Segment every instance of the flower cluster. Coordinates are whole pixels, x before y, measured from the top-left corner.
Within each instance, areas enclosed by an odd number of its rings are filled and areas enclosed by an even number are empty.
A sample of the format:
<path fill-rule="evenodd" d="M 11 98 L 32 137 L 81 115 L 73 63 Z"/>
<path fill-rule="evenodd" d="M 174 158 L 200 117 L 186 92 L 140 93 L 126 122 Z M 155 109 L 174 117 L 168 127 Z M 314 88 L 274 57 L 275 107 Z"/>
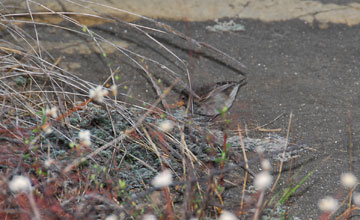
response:
<path fill-rule="evenodd" d="M 108 90 L 104 89 L 102 86 L 98 86 L 94 89 L 91 89 L 89 92 L 89 97 L 95 101 L 101 103 L 104 101 L 104 95 L 105 97 L 108 93 Z"/>

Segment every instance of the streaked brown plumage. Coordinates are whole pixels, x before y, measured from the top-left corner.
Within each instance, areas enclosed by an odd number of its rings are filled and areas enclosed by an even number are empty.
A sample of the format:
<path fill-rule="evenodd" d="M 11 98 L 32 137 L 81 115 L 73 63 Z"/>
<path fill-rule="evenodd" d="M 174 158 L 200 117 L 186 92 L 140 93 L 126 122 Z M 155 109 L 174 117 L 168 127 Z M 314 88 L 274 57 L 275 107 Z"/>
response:
<path fill-rule="evenodd" d="M 233 81 L 219 82 L 209 87 L 203 87 L 194 92 L 199 96 L 199 99 L 194 98 L 194 103 L 196 104 L 195 109 L 195 113 L 202 115 L 215 117 L 221 113 L 225 109 L 229 109 L 232 105 L 238 92 L 239 88 L 247 83 L 246 79 L 235 82 Z M 182 92 L 181 97 L 185 103 L 187 103 L 188 97 L 187 93 Z"/>

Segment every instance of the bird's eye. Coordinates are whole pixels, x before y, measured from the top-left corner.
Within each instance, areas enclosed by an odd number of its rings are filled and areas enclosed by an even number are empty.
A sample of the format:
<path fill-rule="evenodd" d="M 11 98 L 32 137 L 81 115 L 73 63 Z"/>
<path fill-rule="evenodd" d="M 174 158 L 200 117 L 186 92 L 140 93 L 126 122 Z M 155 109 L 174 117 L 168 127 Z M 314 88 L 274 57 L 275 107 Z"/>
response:
<path fill-rule="evenodd" d="M 182 101 L 186 101 L 187 97 L 186 99 L 186 95 L 182 94 L 180 98 Z"/>
<path fill-rule="evenodd" d="M 185 92 L 181 92 L 180 97 L 179 95 L 179 99 L 183 101 L 187 101 L 188 97 L 188 96 Z"/>

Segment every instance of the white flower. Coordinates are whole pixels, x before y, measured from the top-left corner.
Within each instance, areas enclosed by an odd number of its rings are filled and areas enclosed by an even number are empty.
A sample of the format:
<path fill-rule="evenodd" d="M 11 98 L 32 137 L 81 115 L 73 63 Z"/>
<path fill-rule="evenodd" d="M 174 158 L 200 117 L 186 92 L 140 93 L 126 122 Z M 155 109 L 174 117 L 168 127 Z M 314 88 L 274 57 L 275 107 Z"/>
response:
<path fill-rule="evenodd" d="M 256 146 L 256 149 L 255 149 L 258 154 L 263 154 L 264 152 L 264 148 L 261 146 L 260 145 Z"/>
<path fill-rule="evenodd" d="M 261 161 L 261 165 L 264 170 L 266 171 L 270 171 L 272 169 L 271 162 L 270 164 L 269 160 L 265 159 Z"/>
<path fill-rule="evenodd" d="M 90 131 L 88 130 L 81 130 L 78 135 L 80 140 L 80 144 L 84 145 L 85 146 L 90 146 L 91 144 L 90 135 Z"/>
<path fill-rule="evenodd" d="M 114 96 L 117 96 L 117 87 L 114 83 L 110 88 L 111 91 Z"/>
<path fill-rule="evenodd" d="M 103 102 L 104 96 L 106 96 L 108 93 L 108 91 L 101 86 L 98 86 L 94 89 L 90 89 L 89 93 L 89 97 L 98 102 L 101 103 Z"/>
<path fill-rule="evenodd" d="M 12 180 L 10 181 L 8 185 L 11 191 L 15 193 L 18 192 L 27 192 L 31 191 L 32 187 L 31 188 L 31 183 L 29 178 L 25 176 L 14 176 Z"/>
<path fill-rule="evenodd" d="M 352 188 L 356 185 L 358 181 L 356 177 L 351 173 L 342 173 L 341 176 L 341 181 L 342 185 L 346 188 Z"/>
<path fill-rule="evenodd" d="M 47 116 L 50 116 L 54 118 L 57 118 L 57 107 L 53 106 L 53 107 L 50 108 L 52 109 L 46 108 L 45 113 Z"/>
<path fill-rule="evenodd" d="M 172 184 L 172 174 L 170 170 L 168 169 L 166 169 L 156 175 L 152 181 L 152 185 L 157 188 L 160 188 L 168 186 Z"/>
<path fill-rule="evenodd" d="M 264 189 L 269 188 L 272 183 L 273 179 L 273 178 L 268 171 L 263 171 L 259 173 L 255 176 L 254 185 L 256 190 L 266 190 Z"/>
<path fill-rule="evenodd" d="M 157 220 L 157 219 L 154 215 L 150 214 L 145 214 L 142 219 L 143 220 Z"/>
<path fill-rule="evenodd" d="M 235 215 L 228 211 L 223 211 L 219 218 L 219 220 L 236 220 L 238 219 Z"/>
<path fill-rule="evenodd" d="M 53 131 L 53 130 L 49 124 L 44 124 L 42 128 L 44 132 L 48 135 L 52 133 Z"/>
<path fill-rule="evenodd" d="M 324 212 L 332 212 L 336 210 L 338 206 L 338 201 L 335 199 L 329 196 L 328 196 L 324 198 L 319 201 L 318 204 L 319 209 Z"/>
<path fill-rule="evenodd" d="M 353 200 L 355 204 L 355 205 L 360 206 L 360 193 L 358 192 L 354 192 L 353 195 Z"/>
<path fill-rule="evenodd" d="M 55 162 L 54 159 L 50 158 L 48 158 L 48 159 L 44 161 L 44 164 L 46 168 L 48 168 Z"/>
<path fill-rule="evenodd" d="M 165 120 L 161 122 L 159 126 L 159 129 L 164 132 L 169 132 L 173 129 L 174 125 L 174 122 L 170 120 Z"/>
<path fill-rule="evenodd" d="M 114 214 L 112 214 L 108 216 L 104 219 L 107 220 L 117 220 L 118 219 L 116 215 Z"/>

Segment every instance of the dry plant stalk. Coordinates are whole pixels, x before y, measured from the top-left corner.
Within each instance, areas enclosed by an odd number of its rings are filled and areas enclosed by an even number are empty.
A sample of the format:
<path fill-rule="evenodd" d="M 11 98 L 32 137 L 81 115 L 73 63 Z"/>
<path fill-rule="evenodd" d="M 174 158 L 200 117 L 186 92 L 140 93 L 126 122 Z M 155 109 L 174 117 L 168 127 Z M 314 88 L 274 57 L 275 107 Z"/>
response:
<path fill-rule="evenodd" d="M 279 173 L 275 181 L 271 190 L 272 191 L 274 191 L 275 187 L 276 187 L 277 183 L 281 176 L 283 164 L 285 159 L 285 155 L 288 144 L 290 130 L 292 118 L 292 113 L 291 111 L 289 118 L 288 127 L 287 129 L 286 142 L 284 146 L 282 157 L 283 159 L 281 161 L 279 169 Z"/>

